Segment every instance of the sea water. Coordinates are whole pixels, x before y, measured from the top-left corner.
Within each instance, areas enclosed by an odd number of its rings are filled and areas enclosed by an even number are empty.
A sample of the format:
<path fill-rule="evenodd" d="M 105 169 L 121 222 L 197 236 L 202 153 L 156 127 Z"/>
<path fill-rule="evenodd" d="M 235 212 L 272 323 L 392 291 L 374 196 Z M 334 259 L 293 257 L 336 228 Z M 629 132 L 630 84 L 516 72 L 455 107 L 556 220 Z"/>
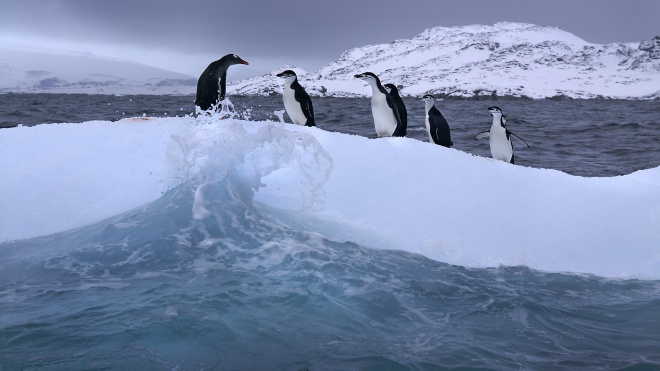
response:
<path fill-rule="evenodd" d="M 151 203 L 104 221 L 70 231 L 0 245 L 0 369 L 80 370 L 85 369 L 188 369 L 386 370 L 464 368 L 509 369 L 660 369 L 660 280 L 612 279 L 575 273 L 538 272 L 523 266 L 479 269 L 450 265 L 404 251 L 379 249 L 327 239 L 322 235 L 291 227 L 253 202 L 253 188 L 228 165 L 225 176 L 209 183 L 204 217 L 195 217 L 195 195 L 185 183 Z M 614 176 L 660 165 L 658 102 L 620 101 L 546 101 L 502 100 L 494 101 L 441 101 L 436 103 L 450 124 L 456 149 L 488 157 L 488 141 L 474 141 L 473 135 L 490 127 L 489 106 L 498 105 L 508 117 L 508 128 L 528 141 L 532 149 L 516 147 L 516 161 L 523 166 L 554 168 L 579 176 Z M 192 97 L 0 95 L 0 120 L 5 126 L 118 119 L 128 116 L 172 116 L 190 114 Z M 317 125 L 322 129 L 374 137 L 367 99 L 316 98 Z M 282 109 L 280 97 L 231 99 L 236 107 L 252 120 L 277 119 L 276 111 Z M 422 101 L 408 99 L 410 136 L 424 141 Z"/>

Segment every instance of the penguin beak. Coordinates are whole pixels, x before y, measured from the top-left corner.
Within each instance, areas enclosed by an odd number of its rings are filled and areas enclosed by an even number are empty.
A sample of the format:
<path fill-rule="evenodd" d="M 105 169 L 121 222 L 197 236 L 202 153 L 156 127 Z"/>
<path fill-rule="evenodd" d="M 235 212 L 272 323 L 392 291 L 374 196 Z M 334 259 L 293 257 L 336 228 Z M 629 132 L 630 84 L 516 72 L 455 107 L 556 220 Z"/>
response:
<path fill-rule="evenodd" d="M 240 58 L 239 58 L 238 62 L 241 64 L 248 65 L 250 64 L 246 61 Z"/>
<path fill-rule="evenodd" d="M 354 76 L 354 77 L 360 79 L 364 79 L 365 75 L 363 74 L 357 74 L 355 75 Z"/>

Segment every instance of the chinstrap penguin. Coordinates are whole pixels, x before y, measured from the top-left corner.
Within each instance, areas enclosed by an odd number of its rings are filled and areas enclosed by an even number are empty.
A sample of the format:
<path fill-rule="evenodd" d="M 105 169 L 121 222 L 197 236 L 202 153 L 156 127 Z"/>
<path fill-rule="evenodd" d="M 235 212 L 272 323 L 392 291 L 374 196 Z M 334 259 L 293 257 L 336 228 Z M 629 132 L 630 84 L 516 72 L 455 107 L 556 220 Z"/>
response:
<path fill-rule="evenodd" d="M 376 75 L 370 72 L 355 75 L 355 77 L 366 81 L 371 85 L 372 89 L 371 105 L 375 128 L 376 132 L 379 137 L 390 136 L 405 136 L 405 131 L 395 102 L 391 95 L 387 92 Z"/>
<path fill-rule="evenodd" d="M 399 93 L 399 89 L 392 83 L 383 85 L 385 89 L 391 96 L 396 104 L 402 126 L 402 136 L 407 136 L 407 110 L 403 101 Z"/>
<path fill-rule="evenodd" d="M 302 86 L 298 82 L 296 73 L 291 70 L 286 70 L 276 75 L 278 77 L 284 78 L 283 101 L 285 109 L 291 120 L 295 124 L 305 126 L 315 126 L 314 113 L 311 99 Z"/>
<path fill-rule="evenodd" d="M 441 113 L 435 106 L 435 98 L 431 95 L 424 95 L 421 99 L 425 102 L 426 122 L 425 121 L 430 143 L 434 143 L 449 148 L 453 145 L 451 138 L 450 129 L 448 123 Z"/>
<path fill-rule="evenodd" d="M 474 137 L 476 141 L 482 138 L 489 137 L 490 149 L 493 158 L 514 164 L 514 154 L 511 136 L 515 137 L 523 143 L 529 148 L 530 147 L 528 143 L 518 136 L 509 131 L 506 127 L 506 118 L 499 107 L 489 107 L 488 109 L 492 116 L 493 120 L 490 130 L 479 133 Z"/>
<path fill-rule="evenodd" d="M 221 58 L 211 63 L 208 66 L 200 76 L 198 81 L 196 94 L 195 105 L 205 111 L 215 106 L 225 98 L 226 86 L 226 76 L 228 67 L 237 64 L 244 64 L 246 65 L 250 64 L 234 54 L 228 54 Z"/>

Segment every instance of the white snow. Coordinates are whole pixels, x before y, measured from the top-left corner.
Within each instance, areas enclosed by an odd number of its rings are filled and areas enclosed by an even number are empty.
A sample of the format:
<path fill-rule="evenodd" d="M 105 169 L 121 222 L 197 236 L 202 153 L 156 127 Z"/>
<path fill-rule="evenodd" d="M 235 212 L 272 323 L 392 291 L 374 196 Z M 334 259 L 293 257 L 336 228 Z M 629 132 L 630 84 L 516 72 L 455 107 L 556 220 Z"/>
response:
<path fill-rule="evenodd" d="M 142 118 L 131 118 L 116 122 L 94 121 L 81 124 L 56 124 L 33 127 L 19 127 L 0 130 L 0 192 L 6 192 L 0 199 L 0 241 L 26 238 L 69 229 L 120 213 L 157 198 L 168 187 L 169 181 L 165 176 L 168 168 L 163 156 L 171 135 L 180 130 L 182 122 L 175 119 L 169 120 L 142 121 Z"/>
<path fill-rule="evenodd" d="M 227 173 L 221 166 L 233 166 L 258 190 L 254 198 L 261 209 L 296 226 L 338 241 L 352 241 L 371 247 L 412 251 L 440 261 L 472 267 L 492 267 L 502 265 L 525 265 L 540 270 L 591 273 L 609 277 L 660 278 L 660 167 L 612 178 L 582 178 L 552 170 L 521 167 L 408 138 L 371 139 L 282 123 L 235 120 L 197 120 L 191 117 L 126 119 L 118 122 L 93 121 L 80 124 L 53 124 L 0 130 L 0 241 L 6 241 L 53 233 L 92 223 L 155 200 L 189 171 L 203 175 L 206 183 Z M 195 190 L 195 218 L 207 218 L 205 182 Z"/>

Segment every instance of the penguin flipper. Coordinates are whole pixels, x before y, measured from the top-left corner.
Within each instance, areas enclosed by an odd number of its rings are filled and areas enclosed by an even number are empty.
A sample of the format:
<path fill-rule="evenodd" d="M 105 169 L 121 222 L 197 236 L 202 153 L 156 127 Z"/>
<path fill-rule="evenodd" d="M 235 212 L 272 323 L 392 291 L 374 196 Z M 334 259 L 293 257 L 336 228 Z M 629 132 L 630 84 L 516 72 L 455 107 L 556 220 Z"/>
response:
<path fill-rule="evenodd" d="M 529 148 L 531 148 L 529 144 L 524 140 L 515 134 L 507 130 L 507 134 L 514 137 L 523 143 Z"/>
<path fill-rule="evenodd" d="M 474 139 L 477 140 L 484 138 L 486 138 L 490 137 L 490 130 L 481 132 L 474 136 Z"/>
<path fill-rule="evenodd" d="M 308 99 L 306 103 L 302 103 L 301 106 L 303 113 L 307 120 L 306 121 L 306 126 L 315 126 L 314 121 L 314 115 L 311 100 Z"/>
<path fill-rule="evenodd" d="M 307 93 L 301 87 L 294 90 L 294 97 L 296 101 L 300 103 L 301 107 L 306 118 L 313 118 L 314 115 L 312 106 L 311 99 Z"/>
<path fill-rule="evenodd" d="M 315 126 L 314 117 L 313 107 L 311 99 L 304 89 L 300 85 L 294 89 L 294 97 L 296 101 L 300 103 L 301 108 L 304 115 L 307 120 L 305 126 Z"/>
<path fill-rule="evenodd" d="M 404 127 L 395 101 L 390 94 L 386 94 L 386 101 L 389 107 L 393 110 L 395 118 L 397 122 L 397 125 L 392 135 L 392 136 L 397 137 L 404 137 L 406 134 L 406 127 Z"/>
<path fill-rule="evenodd" d="M 440 141 L 438 135 L 438 131 L 437 126 L 433 126 L 433 124 L 429 125 L 431 126 L 430 135 L 433 142 L 433 143 L 438 144 L 440 144 Z M 433 129 L 434 128 L 436 129 Z"/>
<path fill-rule="evenodd" d="M 431 128 L 436 128 L 431 130 L 431 134 L 432 140 L 437 144 L 449 148 L 451 148 L 453 144 L 451 137 L 450 130 L 447 122 L 442 115 L 434 118 L 430 118 L 430 124 Z"/>
<path fill-rule="evenodd" d="M 441 145 L 447 147 L 451 147 L 452 144 L 450 131 L 448 123 L 444 117 L 439 110 L 435 106 L 429 111 L 428 116 L 430 131 L 431 138 L 435 144 Z"/>
<path fill-rule="evenodd" d="M 442 133 L 440 131 L 440 127 L 438 127 L 434 132 L 433 130 L 432 137 L 433 141 L 437 144 L 445 147 L 450 148 L 454 145 L 453 144 L 449 135 L 446 138 L 442 137 Z M 449 134 L 448 131 L 447 134 Z"/>
<path fill-rule="evenodd" d="M 226 69 L 221 75 L 219 81 L 219 86 L 220 94 L 217 100 L 220 101 L 224 100 L 226 92 Z"/>

